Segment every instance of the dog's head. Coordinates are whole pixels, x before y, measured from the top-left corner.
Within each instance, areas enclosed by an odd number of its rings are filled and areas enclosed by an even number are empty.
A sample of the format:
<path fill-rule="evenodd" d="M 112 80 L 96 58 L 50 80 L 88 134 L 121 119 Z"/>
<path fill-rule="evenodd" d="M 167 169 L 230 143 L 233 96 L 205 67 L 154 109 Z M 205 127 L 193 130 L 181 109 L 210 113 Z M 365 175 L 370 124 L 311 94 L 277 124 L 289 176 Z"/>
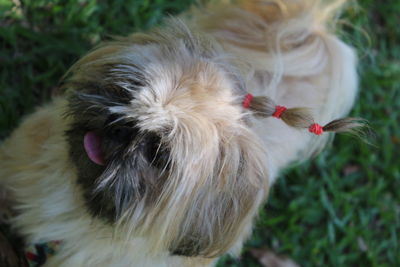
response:
<path fill-rule="evenodd" d="M 249 127 L 248 115 L 241 105 L 246 92 L 240 76 L 216 42 L 190 31 L 178 22 L 173 22 L 171 26 L 145 34 L 137 34 L 105 44 L 87 55 L 73 66 L 66 86 L 72 122 L 67 133 L 71 159 L 77 170 L 77 182 L 81 186 L 88 209 L 91 214 L 126 230 L 128 235 L 145 237 L 156 251 L 167 250 L 178 255 L 211 257 L 225 253 L 246 231 L 259 205 L 265 197 L 268 189 L 268 178 L 262 146 Z"/>

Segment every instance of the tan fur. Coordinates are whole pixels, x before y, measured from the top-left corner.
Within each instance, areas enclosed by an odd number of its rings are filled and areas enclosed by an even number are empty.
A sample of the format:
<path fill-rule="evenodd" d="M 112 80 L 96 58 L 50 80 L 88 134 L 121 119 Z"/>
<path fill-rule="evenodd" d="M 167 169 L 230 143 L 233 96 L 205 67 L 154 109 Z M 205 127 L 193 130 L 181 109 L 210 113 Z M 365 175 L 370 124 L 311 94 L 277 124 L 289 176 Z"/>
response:
<path fill-rule="evenodd" d="M 146 33 L 136 34 L 104 44 L 76 63 L 66 75 L 65 94 L 28 116 L 0 148 L 0 183 L 15 200 L 14 210 L 19 214 L 13 220 L 13 226 L 31 242 L 61 240 L 62 244 L 59 252 L 47 262 L 46 266 L 210 266 L 224 253 L 238 254 L 244 241 L 251 232 L 251 226 L 257 210 L 266 198 L 270 187 L 280 170 L 295 160 L 303 159 L 322 148 L 327 137 L 314 137 L 306 131 L 295 129 L 274 118 L 261 119 L 252 117 L 252 113 L 241 106 L 244 95 L 248 92 L 273 99 L 275 103 L 289 107 L 306 107 L 312 109 L 314 118 L 324 124 L 347 113 L 354 100 L 357 83 L 354 52 L 329 31 L 328 23 L 334 14 L 334 5 L 327 6 L 316 0 L 279 1 L 247 0 L 235 4 L 225 3 L 211 4 L 204 9 L 194 9 L 182 16 L 180 21 L 173 20 L 165 22 L 170 26 Z M 83 190 L 77 181 L 77 169 L 70 158 L 65 132 L 70 128 L 76 117 L 65 116 L 71 107 L 66 100 L 92 83 L 117 95 L 122 90 L 135 96 L 126 104 L 110 104 L 101 108 L 106 112 L 119 115 L 129 121 L 134 121 L 141 130 L 157 133 L 161 138 L 161 144 L 169 148 L 169 168 L 146 180 L 149 186 L 144 197 L 136 200 L 134 205 L 125 209 L 121 216 L 113 225 L 89 214 L 83 195 Z M 191 257 L 171 256 L 171 250 L 184 248 L 198 254 Z M 103 180 L 98 187 L 112 185 L 111 180 Z M 134 75 L 147 76 L 145 85 Z M 146 89 L 138 90 L 132 88 L 133 82 Z M 94 102 L 82 114 L 99 105 Z M 288 116 L 287 120 L 293 124 L 299 121 Z"/>

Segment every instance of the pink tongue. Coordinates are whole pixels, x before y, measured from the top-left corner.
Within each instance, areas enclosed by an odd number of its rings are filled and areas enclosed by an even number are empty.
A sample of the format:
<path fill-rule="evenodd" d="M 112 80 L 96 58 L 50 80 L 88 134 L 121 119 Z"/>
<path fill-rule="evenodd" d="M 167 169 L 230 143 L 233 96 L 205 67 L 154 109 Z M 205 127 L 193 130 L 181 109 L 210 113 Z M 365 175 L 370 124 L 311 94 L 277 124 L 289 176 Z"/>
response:
<path fill-rule="evenodd" d="M 93 132 L 87 132 L 84 137 L 84 147 L 87 154 L 90 159 L 95 163 L 99 165 L 104 165 L 105 163 L 103 155 L 101 149 L 102 140 L 100 136 L 99 136 Z"/>

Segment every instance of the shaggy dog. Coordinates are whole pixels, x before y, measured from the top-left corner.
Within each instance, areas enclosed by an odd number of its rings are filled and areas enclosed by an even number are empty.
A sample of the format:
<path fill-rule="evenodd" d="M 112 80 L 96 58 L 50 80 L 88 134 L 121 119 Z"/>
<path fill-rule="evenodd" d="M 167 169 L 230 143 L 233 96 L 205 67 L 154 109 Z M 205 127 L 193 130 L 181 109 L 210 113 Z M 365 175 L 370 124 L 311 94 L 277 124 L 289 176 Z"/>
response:
<path fill-rule="evenodd" d="M 179 17 L 168 19 L 163 27 L 106 42 L 78 61 L 64 77 L 64 93 L 26 118 L 0 148 L 0 184 L 12 202 L 13 215 L 10 224 L 30 244 L 56 242 L 59 247 L 56 254 L 48 259 L 45 266 L 212 266 L 223 253 L 238 254 L 251 229 L 257 210 L 264 201 L 280 170 L 295 160 L 304 160 L 320 150 L 326 142 L 328 135 L 315 136 L 327 131 L 339 132 L 351 130 L 359 124 L 351 119 L 335 120 L 322 127 L 314 122 L 325 123 L 348 114 L 354 100 L 357 85 L 355 52 L 333 34 L 335 16 L 343 1 L 326 2 L 315 0 L 245 0 L 230 2 L 210 3 L 203 7 L 193 8 Z"/>

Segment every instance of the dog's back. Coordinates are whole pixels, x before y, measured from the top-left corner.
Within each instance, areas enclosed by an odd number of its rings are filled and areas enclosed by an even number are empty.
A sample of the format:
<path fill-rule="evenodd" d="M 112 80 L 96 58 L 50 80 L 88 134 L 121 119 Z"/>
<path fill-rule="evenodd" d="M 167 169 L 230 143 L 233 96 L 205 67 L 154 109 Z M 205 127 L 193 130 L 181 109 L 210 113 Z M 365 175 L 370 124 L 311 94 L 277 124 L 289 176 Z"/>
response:
<path fill-rule="evenodd" d="M 289 107 L 305 107 L 312 111 L 315 121 L 325 123 L 348 114 L 356 97 L 358 82 L 356 67 L 357 60 L 355 51 L 338 38 L 336 25 L 342 6 L 346 1 L 297 0 L 293 1 L 275 0 L 238 0 L 239 7 L 230 7 L 225 4 L 211 5 L 209 11 L 196 10 L 193 22 L 195 28 L 203 29 L 211 34 L 223 44 L 226 50 L 235 55 L 242 67 L 246 77 L 246 89 L 255 95 L 265 95 L 275 100 L 277 104 Z M 269 120 L 255 124 L 255 130 L 263 140 L 266 146 L 275 155 L 271 159 L 278 170 L 286 166 L 289 162 L 299 160 L 303 161 L 321 150 L 330 136 L 316 137 L 289 127 L 282 122 L 274 119 Z"/>

